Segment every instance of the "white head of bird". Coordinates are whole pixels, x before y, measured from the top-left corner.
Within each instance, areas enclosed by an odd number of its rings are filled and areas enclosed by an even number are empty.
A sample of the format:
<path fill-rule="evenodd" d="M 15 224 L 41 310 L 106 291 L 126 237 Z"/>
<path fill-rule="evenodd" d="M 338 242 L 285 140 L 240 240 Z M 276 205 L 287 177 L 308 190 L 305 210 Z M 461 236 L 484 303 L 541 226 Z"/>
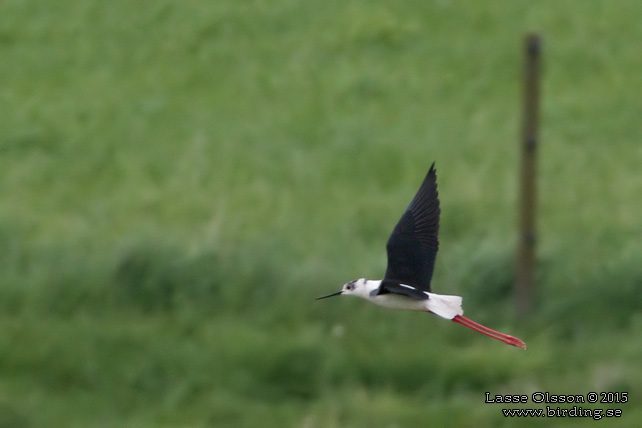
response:
<path fill-rule="evenodd" d="M 317 300 L 325 299 L 325 298 L 342 295 L 350 295 L 360 297 L 368 300 L 372 298 L 380 286 L 381 282 L 380 280 L 368 280 L 364 278 L 360 278 L 344 284 L 341 291 L 325 296 L 318 298 Z"/>

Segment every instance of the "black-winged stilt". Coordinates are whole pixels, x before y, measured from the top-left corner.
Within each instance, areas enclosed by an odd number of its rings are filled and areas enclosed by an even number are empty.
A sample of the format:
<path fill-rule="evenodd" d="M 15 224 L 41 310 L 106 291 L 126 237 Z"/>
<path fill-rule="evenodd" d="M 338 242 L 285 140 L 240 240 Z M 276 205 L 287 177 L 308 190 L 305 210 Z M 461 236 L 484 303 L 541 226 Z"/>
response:
<path fill-rule="evenodd" d="M 469 328 L 510 345 L 526 349 L 525 343 L 518 338 L 490 329 L 463 316 L 462 298 L 458 296 L 440 295 L 431 292 L 430 284 L 438 248 L 438 235 L 440 210 L 436 180 L 436 171 L 433 163 L 417 193 L 391 234 L 387 243 L 388 266 L 383 280 L 369 280 L 362 278 L 345 283 L 341 291 L 316 299 L 318 300 L 340 295 L 353 295 L 387 308 L 430 312 L 463 325 Z"/>

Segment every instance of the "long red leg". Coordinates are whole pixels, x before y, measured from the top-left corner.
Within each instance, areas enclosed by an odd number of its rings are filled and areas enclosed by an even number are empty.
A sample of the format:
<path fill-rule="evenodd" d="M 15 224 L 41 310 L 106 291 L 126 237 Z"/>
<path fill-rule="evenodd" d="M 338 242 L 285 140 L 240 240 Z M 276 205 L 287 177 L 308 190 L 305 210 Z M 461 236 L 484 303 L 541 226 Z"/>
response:
<path fill-rule="evenodd" d="M 493 330 L 489 328 L 460 315 L 457 315 L 451 320 L 472 329 L 483 334 L 493 338 L 501 341 L 507 344 L 518 347 L 522 349 L 526 349 L 526 346 L 524 342 L 518 338 Z"/>

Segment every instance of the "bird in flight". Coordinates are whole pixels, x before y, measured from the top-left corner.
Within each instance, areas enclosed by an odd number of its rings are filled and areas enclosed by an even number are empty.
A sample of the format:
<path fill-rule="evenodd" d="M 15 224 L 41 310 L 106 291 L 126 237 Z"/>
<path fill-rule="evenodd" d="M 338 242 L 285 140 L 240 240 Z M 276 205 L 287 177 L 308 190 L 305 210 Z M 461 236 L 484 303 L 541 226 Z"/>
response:
<path fill-rule="evenodd" d="M 463 316 L 462 297 L 432 293 L 430 285 L 439 244 L 438 237 L 440 210 L 436 179 L 436 171 L 433 163 L 419 189 L 394 229 L 387 242 L 388 265 L 383 280 L 370 280 L 362 278 L 346 283 L 340 291 L 318 298 L 318 300 L 341 295 L 350 295 L 360 297 L 381 306 L 394 309 L 430 312 L 444 318 L 463 325 L 478 332 L 513 346 L 526 349 L 525 343 L 518 338 L 490 329 Z"/>

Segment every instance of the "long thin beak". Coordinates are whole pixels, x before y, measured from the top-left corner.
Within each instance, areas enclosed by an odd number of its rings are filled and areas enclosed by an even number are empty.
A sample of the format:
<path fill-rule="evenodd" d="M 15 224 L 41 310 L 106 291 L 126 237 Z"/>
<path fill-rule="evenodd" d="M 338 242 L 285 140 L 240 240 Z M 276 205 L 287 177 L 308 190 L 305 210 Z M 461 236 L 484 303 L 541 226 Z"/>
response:
<path fill-rule="evenodd" d="M 337 292 L 336 292 L 326 296 L 320 297 L 314 300 L 319 300 L 331 297 L 340 295 L 342 294 L 342 290 Z"/>

